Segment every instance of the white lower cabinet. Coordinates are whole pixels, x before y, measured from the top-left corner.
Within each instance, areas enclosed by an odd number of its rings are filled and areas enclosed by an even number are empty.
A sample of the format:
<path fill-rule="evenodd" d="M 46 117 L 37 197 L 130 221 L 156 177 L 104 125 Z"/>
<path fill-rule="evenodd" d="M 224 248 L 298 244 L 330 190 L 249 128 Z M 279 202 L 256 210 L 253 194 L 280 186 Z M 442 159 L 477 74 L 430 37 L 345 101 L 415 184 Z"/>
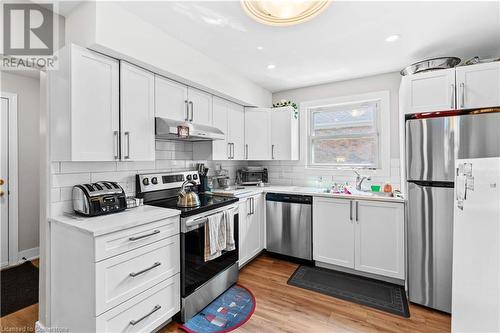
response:
<path fill-rule="evenodd" d="M 364 272 L 400 279 L 404 279 L 404 203 L 398 203 L 362 200 L 334 199 L 326 198 L 314 198 L 313 205 L 313 256 L 316 261 L 340 266 Z"/>
<path fill-rule="evenodd" d="M 239 208 L 239 267 L 241 267 L 247 263 L 264 249 L 265 219 L 265 194 L 259 194 L 244 199 L 240 199 Z"/>

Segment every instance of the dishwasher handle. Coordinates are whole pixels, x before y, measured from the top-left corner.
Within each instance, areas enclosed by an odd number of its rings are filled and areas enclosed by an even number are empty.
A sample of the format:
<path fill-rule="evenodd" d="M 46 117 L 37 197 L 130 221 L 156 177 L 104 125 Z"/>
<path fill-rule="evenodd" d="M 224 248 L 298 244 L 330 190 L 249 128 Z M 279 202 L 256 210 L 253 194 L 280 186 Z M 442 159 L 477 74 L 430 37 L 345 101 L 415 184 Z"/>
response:
<path fill-rule="evenodd" d="M 275 193 L 267 193 L 266 196 L 266 201 L 284 202 L 291 203 L 296 203 L 301 204 L 312 205 L 312 196 L 300 195 L 291 194 Z"/>

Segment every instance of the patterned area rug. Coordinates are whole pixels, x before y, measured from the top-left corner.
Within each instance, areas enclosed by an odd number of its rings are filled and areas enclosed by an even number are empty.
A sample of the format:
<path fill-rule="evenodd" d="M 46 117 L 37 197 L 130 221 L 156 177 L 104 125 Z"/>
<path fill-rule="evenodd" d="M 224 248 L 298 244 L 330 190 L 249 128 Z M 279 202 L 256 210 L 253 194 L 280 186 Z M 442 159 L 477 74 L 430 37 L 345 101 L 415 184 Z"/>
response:
<path fill-rule="evenodd" d="M 180 328 L 189 333 L 218 333 L 229 332 L 241 326 L 251 317 L 254 312 L 256 304 L 255 298 L 251 292 L 246 288 L 240 285 L 234 285 L 226 291 L 196 315 L 183 325 L 180 325 Z"/>

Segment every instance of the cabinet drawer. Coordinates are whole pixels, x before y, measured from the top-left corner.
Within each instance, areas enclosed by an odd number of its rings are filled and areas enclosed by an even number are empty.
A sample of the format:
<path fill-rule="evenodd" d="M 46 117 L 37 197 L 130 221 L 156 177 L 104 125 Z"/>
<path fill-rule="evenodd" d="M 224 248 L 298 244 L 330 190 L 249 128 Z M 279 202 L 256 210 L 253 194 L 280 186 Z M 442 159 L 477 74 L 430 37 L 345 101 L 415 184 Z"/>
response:
<path fill-rule="evenodd" d="M 176 275 L 158 284 L 137 296 L 122 304 L 101 315 L 96 318 L 96 332 L 151 332 L 167 321 L 176 313 L 180 310 L 180 274 Z"/>
<path fill-rule="evenodd" d="M 105 235 L 96 238 L 95 243 L 95 260 L 99 261 L 140 247 L 177 234 L 179 233 L 179 216 L 146 224 L 136 227 Z"/>
<path fill-rule="evenodd" d="M 106 260 L 96 263 L 96 316 L 110 309 L 168 278 L 180 272 L 180 243 L 179 234 L 151 244 Z"/>

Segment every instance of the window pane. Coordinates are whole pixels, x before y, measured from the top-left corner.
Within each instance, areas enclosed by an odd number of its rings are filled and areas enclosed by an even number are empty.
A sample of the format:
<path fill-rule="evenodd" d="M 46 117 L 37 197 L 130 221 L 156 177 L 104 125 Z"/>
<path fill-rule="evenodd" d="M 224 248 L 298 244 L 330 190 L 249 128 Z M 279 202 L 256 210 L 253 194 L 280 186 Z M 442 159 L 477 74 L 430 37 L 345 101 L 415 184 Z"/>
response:
<path fill-rule="evenodd" d="M 369 134 L 376 133 L 376 102 L 368 105 L 348 105 L 340 107 L 336 106 L 315 109 L 312 114 L 312 135 L 316 136 L 321 135 L 332 135 L 355 134 Z"/>
<path fill-rule="evenodd" d="M 349 165 L 359 165 L 377 167 L 377 156 L 378 150 L 377 137 L 373 136 L 373 137 L 349 138 L 331 139 L 315 139 L 312 144 L 312 164 L 326 164 Z"/>

